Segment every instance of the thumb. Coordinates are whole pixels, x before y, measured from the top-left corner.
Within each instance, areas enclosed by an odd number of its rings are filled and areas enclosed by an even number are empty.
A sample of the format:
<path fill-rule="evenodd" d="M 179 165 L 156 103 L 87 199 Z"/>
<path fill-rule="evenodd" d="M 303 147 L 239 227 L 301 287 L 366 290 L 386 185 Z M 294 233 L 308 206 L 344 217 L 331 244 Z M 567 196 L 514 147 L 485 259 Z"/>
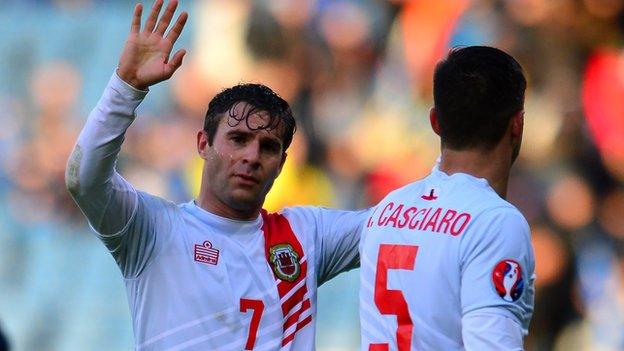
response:
<path fill-rule="evenodd" d="M 166 66 L 166 72 L 169 77 L 172 76 L 175 71 L 182 65 L 183 61 L 183 59 L 186 53 L 186 49 L 179 49 L 173 56 L 169 61 Z"/>

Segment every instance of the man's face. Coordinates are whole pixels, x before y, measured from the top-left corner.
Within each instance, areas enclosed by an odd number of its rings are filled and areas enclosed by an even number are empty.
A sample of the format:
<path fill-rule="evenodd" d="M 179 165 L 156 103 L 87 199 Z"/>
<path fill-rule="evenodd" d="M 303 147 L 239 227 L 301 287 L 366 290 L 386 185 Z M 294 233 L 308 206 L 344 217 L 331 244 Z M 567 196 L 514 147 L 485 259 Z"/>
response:
<path fill-rule="evenodd" d="M 212 146 L 208 145 L 206 132 L 200 132 L 198 143 L 200 154 L 205 160 L 202 187 L 207 192 L 206 196 L 212 201 L 216 201 L 236 211 L 251 212 L 261 209 L 265 197 L 282 168 L 286 156 L 284 152 L 282 138 L 283 128 L 277 128 L 270 130 L 260 129 L 269 123 L 269 117 L 263 110 L 250 115 L 246 118 L 241 118 L 251 106 L 245 102 L 241 102 L 234 105 L 221 119 L 215 135 Z"/>

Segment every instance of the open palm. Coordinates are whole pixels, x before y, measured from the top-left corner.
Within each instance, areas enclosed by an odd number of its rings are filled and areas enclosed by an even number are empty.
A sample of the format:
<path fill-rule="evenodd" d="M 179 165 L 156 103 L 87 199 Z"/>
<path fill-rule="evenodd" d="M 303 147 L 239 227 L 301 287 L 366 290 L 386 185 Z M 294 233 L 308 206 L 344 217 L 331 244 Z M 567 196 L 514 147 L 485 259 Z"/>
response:
<path fill-rule="evenodd" d="M 130 32 L 121 55 L 117 72 L 121 79 L 138 89 L 145 90 L 150 86 L 167 79 L 181 66 L 183 58 L 186 52 L 184 49 L 179 50 L 170 58 L 171 53 L 174 44 L 180 35 L 189 15 L 185 12 L 181 13 L 169 32 L 165 35 L 178 4 L 178 0 L 173 0 L 169 3 L 160 19 L 158 17 L 163 4 L 163 0 L 157 0 L 154 4 L 142 31 L 141 27 L 141 17 L 143 8 L 140 3 L 135 6 Z"/>

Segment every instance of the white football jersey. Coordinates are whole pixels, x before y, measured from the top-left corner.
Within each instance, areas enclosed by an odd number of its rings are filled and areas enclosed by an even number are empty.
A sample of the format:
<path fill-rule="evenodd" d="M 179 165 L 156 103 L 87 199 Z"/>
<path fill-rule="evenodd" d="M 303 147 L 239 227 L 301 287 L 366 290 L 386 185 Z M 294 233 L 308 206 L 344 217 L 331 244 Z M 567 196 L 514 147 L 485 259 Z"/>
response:
<path fill-rule="evenodd" d="M 254 222 L 236 221 L 211 214 L 190 202 L 179 206 L 139 191 L 136 213 L 123 235 L 100 236 L 115 258 L 124 275 L 134 326 L 137 350 L 314 350 L 316 287 L 336 274 L 357 265 L 357 247 L 360 223 L 365 221 L 364 212 L 348 212 L 306 207 L 284 209 L 282 214 L 263 213 Z"/>
<path fill-rule="evenodd" d="M 130 87 L 114 75 L 102 98 L 88 119 L 70 159 L 66 174 L 68 185 L 74 198 L 98 236 L 111 252 L 123 274 L 132 316 L 136 350 L 315 350 L 316 287 L 339 273 L 355 267 L 359 264 L 358 246 L 361 230 L 367 218 L 367 211 L 350 212 L 313 207 L 290 207 L 277 214 L 262 213 L 254 221 L 237 221 L 212 214 L 195 205 L 193 201 L 179 205 L 136 190 L 113 169 L 126 131 L 134 119 L 134 110 L 146 94 Z"/>
<path fill-rule="evenodd" d="M 502 316 L 513 320 L 526 332 L 533 309 L 534 286 L 534 259 L 527 222 L 516 208 L 498 196 L 485 180 L 461 173 L 449 175 L 435 168 L 429 176 L 392 192 L 373 209 L 363 232 L 360 244 L 361 268 L 360 311 L 362 350 L 463 350 L 465 346 L 462 337 L 462 318 L 473 313 Z"/>

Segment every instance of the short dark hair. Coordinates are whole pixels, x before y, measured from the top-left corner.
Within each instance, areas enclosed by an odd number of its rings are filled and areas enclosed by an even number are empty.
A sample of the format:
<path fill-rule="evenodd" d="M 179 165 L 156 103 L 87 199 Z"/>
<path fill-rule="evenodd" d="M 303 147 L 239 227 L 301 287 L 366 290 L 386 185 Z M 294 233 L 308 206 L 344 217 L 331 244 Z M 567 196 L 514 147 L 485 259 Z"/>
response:
<path fill-rule="evenodd" d="M 473 148 L 487 148 L 497 144 L 502 138 L 512 116 L 523 110 L 526 82 L 521 65 L 513 57 L 499 49 L 483 46 L 452 48 L 447 57 L 436 65 L 434 76 L 434 104 L 438 118 L 441 140 L 444 147 L 457 150 Z"/>
<path fill-rule="evenodd" d="M 260 84 L 240 84 L 223 90 L 214 97 L 209 104 L 204 123 L 204 131 L 207 132 L 209 145 L 213 144 L 214 139 L 220 120 L 226 112 L 229 113 L 228 117 L 234 120 L 234 126 L 244 121 L 251 130 L 272 130 L 278 128 L 283 122 L 284 128 L 282 139 L 284 153 L 291 143 L 296 129 L 296 123 L 291 109 L 288 103 L 267 86 Z M 268 123 L 257 128 L 251 128 L 248 122 L 248 117 L 253 114 L 261 111 L 266 112 L 269 116 Z M 245 102 L 252 106 L 244 111 L 242 116 L 234 116 L 232 109 L 236 104 L 241 102 Z"/>

